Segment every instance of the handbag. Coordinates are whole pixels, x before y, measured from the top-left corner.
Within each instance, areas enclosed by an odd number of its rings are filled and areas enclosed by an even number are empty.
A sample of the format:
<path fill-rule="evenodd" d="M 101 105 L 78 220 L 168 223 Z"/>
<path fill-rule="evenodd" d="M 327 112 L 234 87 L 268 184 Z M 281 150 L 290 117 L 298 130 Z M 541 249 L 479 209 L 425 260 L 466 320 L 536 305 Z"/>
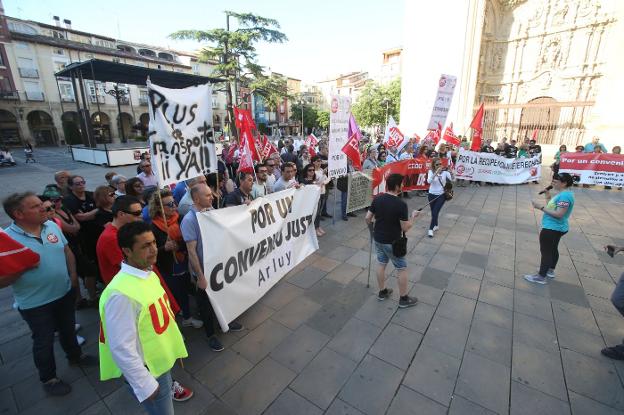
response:
<path fill-rule="evenodd" d="M 407 238 L 405 232 L 402 232 L 402 236 L 401 236 L 392 243 L 392 251 L 394 256 L 397 257 L 403 257 L 406 255 L 407 251 Z"/>
<path fill-rule="evenodd" d="M 446 201 L 448 201 L 452 199 L 454 195 L 453 185 L 450 181 L 446 181 L 446 184 L 442 184 L 442 182 L 440 176 L 438 176 L 438 179 L 440 183 L 444 190 L 444 197 Z"/>

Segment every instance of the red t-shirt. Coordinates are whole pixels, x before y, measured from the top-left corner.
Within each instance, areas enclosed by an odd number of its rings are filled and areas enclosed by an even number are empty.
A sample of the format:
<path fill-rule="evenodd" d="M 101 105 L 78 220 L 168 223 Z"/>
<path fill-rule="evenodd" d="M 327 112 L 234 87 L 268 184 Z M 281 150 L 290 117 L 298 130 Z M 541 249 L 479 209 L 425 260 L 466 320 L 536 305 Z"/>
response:
<path fill-rule="evenodd" d="M 123 255 L 117 241 L 117 237 L 118 229 L 111 224 L 113 223 L 107 223 L 97 242 L 96 251 L 101 278 L 107 286 L 119 271 L 123 260 Z M 155 265 L 154 264 L 153 270 L 159 278 L 161 285 L 168 296 L 170 305 L 174 314 L 178 313 L 180 309 L 176 301 Z"/>
<path fill-rule="evenodd" d="M 117 228 L 112 225 L 112 222 L 105 225 L 104 230 L 101 234 L 97 242 L 96 251 L 100 273 L 102 279 L 107 286 L 115 276 L 119 271 L 123 257 L 121 250 L 118 245 L 117 238 Z"/>

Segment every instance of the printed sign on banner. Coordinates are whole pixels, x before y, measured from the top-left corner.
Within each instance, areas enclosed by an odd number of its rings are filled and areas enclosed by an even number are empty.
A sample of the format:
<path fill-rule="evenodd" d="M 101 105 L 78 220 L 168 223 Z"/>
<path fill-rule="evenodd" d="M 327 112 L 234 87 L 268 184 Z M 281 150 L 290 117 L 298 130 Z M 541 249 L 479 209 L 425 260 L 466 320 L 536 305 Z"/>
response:
<path fill-rule="evenodd" d="M 348 183 L 348 195 L 346 212 L 349 213 L 370 206 L 372 201 L 372 170 L 366 170 L 362 172 L 357 171 L 349 174 Z"/>
<path fill-rule="evenodd" d="M 513 184 L 520 184 L 541 179 L 541 155 L 539 154 L 530 158 L 507 158 L 491 153 L 483 153 L 470 151 L 460 148 L 455 165 L 455 174 L 458 179 L 481 181 L 492 183 Z"/>
<path fill-rule="evenodd" d="M 372 184 L 373 190 L 373 195 L 385 192 L 385 179 L 391 174 L 398 173 L 404 176 L 403 187 L 404 191 L 419 190 L 426 190 L 429 186 L 427 182 L 427 173 L 431 166 L 431 159 L 424 158 L 417 158 L 400 161 L 387 164 L 382 167 L 373 170 L 373 180 Z"/>
<path fill-rule="evenodd" d="M 209 84 L 179 89 L 171 89 L 158 86 L 148 81 L 147 85 L 149 98 L 148 102 L 150 119 L 149 124 L 149 138 L 152 157 L 152 167 L 161 187 L 215 171 L 217 167 L 217 162 L 213 128 L 212 123 L 212 88 Z"/>
<path fill-rule="evenodd" d="M 624 187 L 624 155 L 618 154 L 578 153 L 562 153 L 560 157 L 560 162 L 559 173 L 569 173 L 580 177 L 580 183 L 585 184 L 593 184 L 616 187 Z"/>
<path fill-rule="evenodd" d="M 254 200 L 248 205 L 239 206 L 197 213 L 202 238 L 208 240 L 219 234 L 219 244 L 203 244 L 203 261 L 204 273 L 208 281 L 207 293 L 223 332 L 229 331 L 228 324 L 254 304 L 290 270 L 319 248 L 313 221 L 320 194 L 320 188 L 316 186 L 306 186 L 299 189 L 290 189 L 275 193 Z"/>
<path fill-rule="evenodd" d="M 442 74 L 439 79 L 437 93 L 433 108 L 431 117 L 428 125 L 427 130 L 435 130 L 439 128 L 439 125 L 444 127 L 451 104 L 457 79 L 455 76 Z"/>
<path fill-rule="evenodd" d="M 349 121 L 351 106 L 351 98 L 337 95 L 333 95 L 331 99 L 330 119 L 328 169 L 328 178 L 340 177 L 347 174 L 347 156 L 341 151 L 349 139 L 348 134 Z"/>

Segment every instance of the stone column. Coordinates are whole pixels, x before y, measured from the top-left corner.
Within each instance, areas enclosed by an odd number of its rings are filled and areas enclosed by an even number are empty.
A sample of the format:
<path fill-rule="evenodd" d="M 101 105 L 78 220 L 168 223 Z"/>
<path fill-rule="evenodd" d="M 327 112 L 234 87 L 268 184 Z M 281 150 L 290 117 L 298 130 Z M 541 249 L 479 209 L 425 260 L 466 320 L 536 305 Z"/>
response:
<path fill-rule="evenodd" d="M 586 131 L 585 138 L 588 143 L 593 136 L 599 136 L 609 153 L 614 145 L 624 146 L 624 117 L 622 117 L 622 91 L 624 91 L 624 55 L 621 50 L 624 43 L 624 0 L 612 2 L 615 20 L 612 24 L 607 35 L 608 39 L 607 47 L 603 56 L 605 60 L 603 75 L 598 92 L 595 99 L 596 103 L 589 118 L 586 123 Z"/>
<path fill-rule="evenodd" d="M 441 73 L 458 77 L 447 123 L 454 122 L 454 129 L 457 134 L 462 134 L 472 120 L 485 7 L 485 0 L 439 0 L 428 2 L 426 6 L 421 2 L 405 0 L 404 41 L 402 71 L 402 86 L 400 127 L 403 133 L 410 135 L 417 133 L 421 136 L 425 133 L 432 110 L 437 90 L 437 84 Z"/>

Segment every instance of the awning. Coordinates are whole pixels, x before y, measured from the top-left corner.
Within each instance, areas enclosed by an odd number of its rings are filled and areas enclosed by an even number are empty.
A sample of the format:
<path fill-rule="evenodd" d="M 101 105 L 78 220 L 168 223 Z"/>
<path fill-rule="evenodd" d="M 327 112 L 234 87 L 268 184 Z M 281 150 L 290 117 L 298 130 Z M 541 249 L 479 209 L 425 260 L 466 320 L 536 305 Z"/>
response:
<path fill-rule="evenodd" d="M 155 84 L 161 86 L 169 88 L 184 88 L 190 86 L 212 83 L 225 82 L 224 79 L 201 76 L 184 73 L 144 67 L 96 59 L 92 59 L 87 61 L 70 64 L 60 71 L 55 74 L 56 77 L 71 77 L 73 72 L 77 77 L 79 73 L 83 77 L 81 78 L 103 82 L 107 82 L 145 86 L 148 78 Z"/>

